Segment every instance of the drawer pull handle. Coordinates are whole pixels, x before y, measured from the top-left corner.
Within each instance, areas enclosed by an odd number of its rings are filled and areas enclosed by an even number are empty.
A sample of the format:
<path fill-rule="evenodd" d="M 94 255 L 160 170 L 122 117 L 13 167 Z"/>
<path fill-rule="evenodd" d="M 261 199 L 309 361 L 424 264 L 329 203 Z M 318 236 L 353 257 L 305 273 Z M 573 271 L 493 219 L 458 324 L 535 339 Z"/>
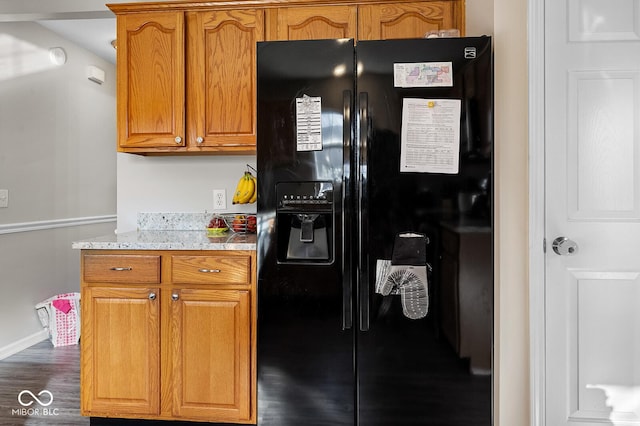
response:
<path fill-rule="evenodd" d="M 130 271 L 134 268 L 130 267 L 113 267 L 109 269 L 113 271 Z"/>
<path fill-rule="evenodd" d="M 219 269 L 210 269 L 202 268 L 198 270 L 198 271 L 202 273 L 219 273 L 222 271 Z"/>

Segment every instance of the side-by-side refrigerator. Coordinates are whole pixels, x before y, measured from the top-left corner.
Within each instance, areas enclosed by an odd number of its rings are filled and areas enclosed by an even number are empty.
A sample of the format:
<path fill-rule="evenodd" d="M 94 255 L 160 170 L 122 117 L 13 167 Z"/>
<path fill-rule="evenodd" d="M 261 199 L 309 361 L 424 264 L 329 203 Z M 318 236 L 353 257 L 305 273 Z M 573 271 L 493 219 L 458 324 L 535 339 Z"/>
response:
<path fill-rule="evenodd" d="M 257 56 L 258 281 L 258 426 L 420 425 L 459 426 L 492 425 L 493 231 L 493 85 L 491 37 L 371 41 L 333 40 L 259 42 Z"/>

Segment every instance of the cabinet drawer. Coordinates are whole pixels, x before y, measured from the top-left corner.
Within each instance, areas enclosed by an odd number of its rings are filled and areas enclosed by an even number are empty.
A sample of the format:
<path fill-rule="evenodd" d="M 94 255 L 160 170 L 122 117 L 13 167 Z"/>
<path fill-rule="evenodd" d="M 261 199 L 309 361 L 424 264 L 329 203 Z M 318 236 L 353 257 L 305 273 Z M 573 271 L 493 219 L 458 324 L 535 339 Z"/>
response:
<path fill-rule="evenodd" d="M 172 282 L 175 284 L 250 284 L 250 272 L 251 264 L 249 256 L 172 256 Z"/>
<path fill-rule="evenodd" d="M 87 254 L 83 256 L 84 269 L 83 278 L 85 282 L 137 283 L 142 283 L 146 284 L 155 283 L 160 283 L 160 256 L 156 255 L 93 255 Z"/>

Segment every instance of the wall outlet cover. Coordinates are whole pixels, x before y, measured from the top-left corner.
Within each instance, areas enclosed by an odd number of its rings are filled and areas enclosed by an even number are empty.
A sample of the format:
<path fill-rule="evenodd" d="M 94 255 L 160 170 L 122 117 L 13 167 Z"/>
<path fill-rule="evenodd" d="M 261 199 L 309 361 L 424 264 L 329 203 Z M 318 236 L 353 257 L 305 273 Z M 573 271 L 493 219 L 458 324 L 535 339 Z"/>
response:
<path fill-rule="evenodd" d="M 226 197 L 226 191 L 223 189 L 214 189 L 213 192 L 213 210 L 224 210 L 227 208 Z"/>

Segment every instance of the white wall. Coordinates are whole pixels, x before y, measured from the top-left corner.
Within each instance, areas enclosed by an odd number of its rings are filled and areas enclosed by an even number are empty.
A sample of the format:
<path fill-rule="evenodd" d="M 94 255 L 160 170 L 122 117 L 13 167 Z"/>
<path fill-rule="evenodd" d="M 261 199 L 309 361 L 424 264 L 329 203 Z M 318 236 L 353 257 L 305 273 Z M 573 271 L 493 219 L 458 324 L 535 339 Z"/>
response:
<path fill-rule="evenodd" d="M 255 205 L 232 205 L 231 200 L 235 186 L 249 163 L 254 169 L 256 165 L 255 156 L 203 156 L 169 157 L 143 156 L 128 154 L 118 154 L 117 163 L 118 195 L 117 193 L 118 232 L 136 230 L 136 216 L 138 212 L 197 212 L 212 211 L 213 203 L 212 189 L 225 189 L 227 198 L 227 212 L 255 212 Z M 203 228 L 207 225 L 203 223 Z"/>
<path fill-rule="evenodd" d="M 495 153 L 496 189 L 495 211 L 496 215 L 495 268 L 496 356 L 497 373 L 494 380 L 498 397 L 495 413 L 498 426 L 528 425 L 530 421 L 529 385 L 528 256 L 528 91 L 527 58 L 527 0 L 494 0 L 495 127 L 496 145 Z"/>
<path fill-rule="evenodd" d="M 115 147 L 115 69 L 113 65 L 59 37 L 34 22 L 6 22 L 0 25 L 0 189 L 9 189 L 9 206 L 0 210 L 0 286 L 3 296 L 0 300 L 0 358 L 17 348 L 16 342 L 38 335 L 42 330 L 34 308 L 35 304 L 58 293 L 79 290 L 79 253 L 71 248 L 71 242 L 76 239 L 113 231 L 115 227 L 116 162 Z M 98 66 L 106 71 L 106 81 L 102 86 L 89 81 L 86 76 L 87 65 Z M 49 59 L 49 47 L 64 47 L 68 61 L 62 66 L 54 66 Z"/>
<path fill-rule="evenodd" d="M 466 0 L 466 36 L 494 35 L 494 0 Z"/>

